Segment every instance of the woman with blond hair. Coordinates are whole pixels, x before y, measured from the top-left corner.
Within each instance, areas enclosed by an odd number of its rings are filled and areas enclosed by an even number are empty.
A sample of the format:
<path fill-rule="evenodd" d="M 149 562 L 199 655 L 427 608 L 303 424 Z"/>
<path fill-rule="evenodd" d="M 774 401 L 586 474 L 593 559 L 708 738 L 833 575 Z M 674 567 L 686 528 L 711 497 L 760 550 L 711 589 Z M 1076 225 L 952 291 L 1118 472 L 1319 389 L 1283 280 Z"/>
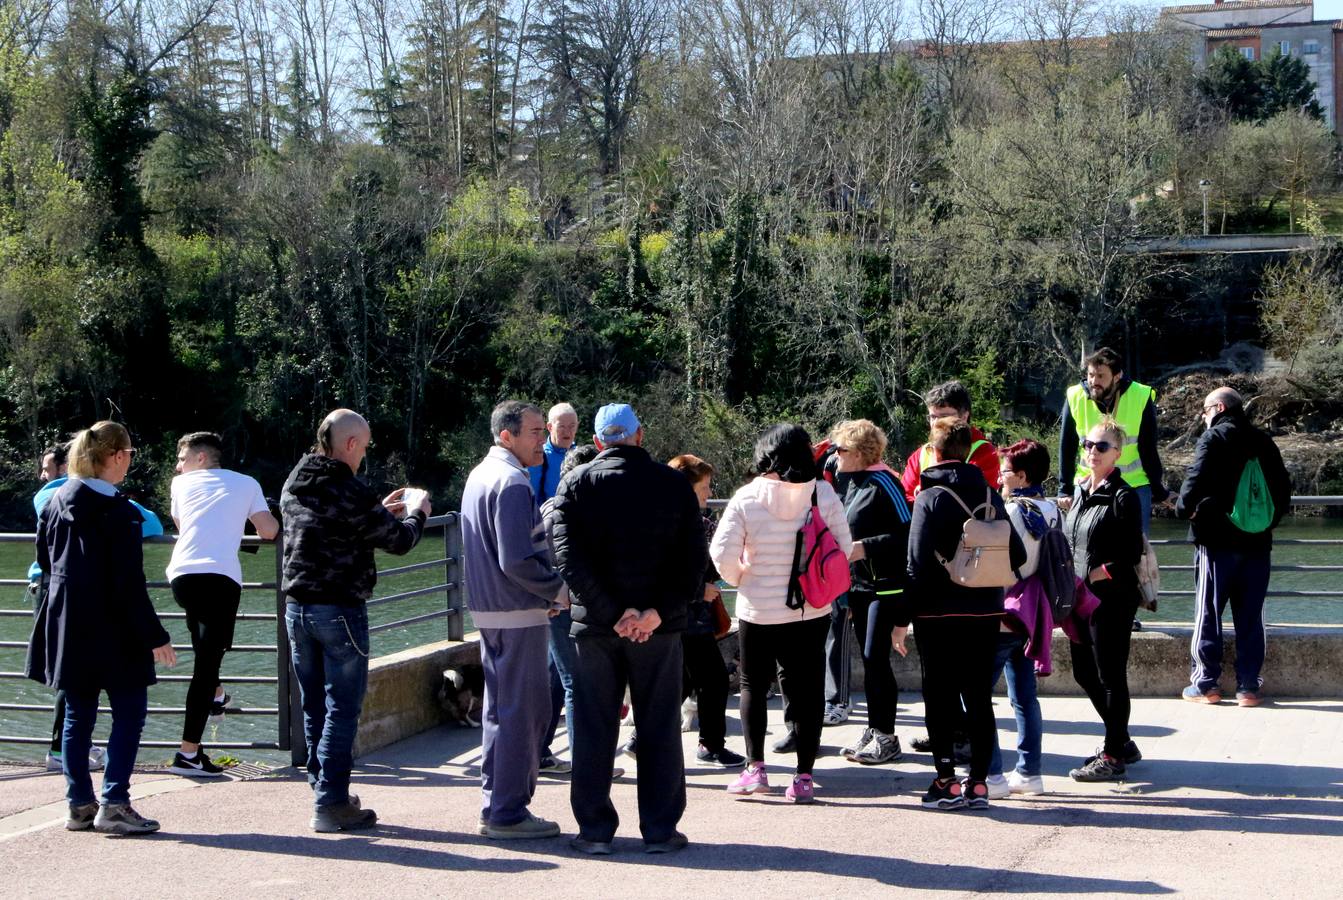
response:
<path fill-rule="evenodd" d="M 1143 550 L 1142 507 L 1136 491 L 1126 483 L 1116 465 L 1126 440 L 1125 432 L 1112 418 L 1105 417 L 1087 433 L 1081 444 L 1090 476 L 1078 483 L 1063 527 L 1073 550 L 1074 570 L 1101 602 L 1080 642 L 1070 645 L 1075 680 L 1087 694 L 1105 726 L 1103 746 L 1069 774 L 1074 780 L 1090 782 L 1123 780 L 1127 767 L 1143 758 L 1128 732 L 1131 705 L 1127 674 L 1132 629 L 1140 594 L 1136 571 Z"/>
<path fill-rule="evenodd" d="M 886 434 L 870 420 L 862 419 L 841 422 L 832 429 L 829 439 L 839 462 L 835 488 L 840 493 L 854 544 L 850 559 L 852 586 L 848 594 L 848 619 L 856 633 L 864 665 L 864 685 L 869 723 L 857 740 L 842 750 L 843 757 L 867 765 L 898 761 L 902 753 L 899 740 L 894 733 L 898 687 L 891 663 L 895 605 L 907 582 L 906 561 L 911 511 L 897 475 L 881 461 L 887 446 Z"/>
<path fill-rule="evenodd" d="M 37 558 L 49 586 L 30 641 L 27 675 L 65 693 L 67 706 L 61 747 L 69 808 L 66 829 L 137 835 L 158 830 L 159 824 L 138 814 L 130 805 L 129 784 L 147 711 L 147 687 L 156 682 L 154 664 L 175 665 L 176 655 L 147 593 L 143 569 L 140 513 L 116 487 L 128 473 L 135 451 L 123 425 L 103 420 L 76 435 L 68 456 L 70 478 L 49 501 L 38 520 Z M 106 692 L 112 711 L 112 727 L 106 755 L 101 804 L 95 799 L 88 763 L 100 693 Z"/>

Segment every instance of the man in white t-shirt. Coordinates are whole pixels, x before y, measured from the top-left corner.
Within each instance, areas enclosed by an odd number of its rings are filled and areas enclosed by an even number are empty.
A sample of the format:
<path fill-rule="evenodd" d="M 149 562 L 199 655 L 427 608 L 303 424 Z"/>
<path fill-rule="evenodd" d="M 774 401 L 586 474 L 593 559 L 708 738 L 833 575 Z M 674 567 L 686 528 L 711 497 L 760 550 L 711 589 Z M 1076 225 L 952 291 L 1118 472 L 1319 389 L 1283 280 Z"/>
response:
<path fill-rule="evenodd" d="M 224 771 L 210 760 L 199 745 L 210 714 L 221 713 L 229 700 L 218 679 L 223 656 L 231 648 L 243 577 L 238 553 L 246 522 L 250 520 L 263 540 L 274 539 L 280 524 L 270 512 L 257 480 L 220 467 L 222 440 L 216 433 L 196 432 L 179 439 L 176 472 L 171 487 L 171 513 L 179 534 L 166 572 L 176 601 L 186 612 L 195 667 L 187 696 L 182 742 L 169 771 L 192 777 L 217 777 Z"/>

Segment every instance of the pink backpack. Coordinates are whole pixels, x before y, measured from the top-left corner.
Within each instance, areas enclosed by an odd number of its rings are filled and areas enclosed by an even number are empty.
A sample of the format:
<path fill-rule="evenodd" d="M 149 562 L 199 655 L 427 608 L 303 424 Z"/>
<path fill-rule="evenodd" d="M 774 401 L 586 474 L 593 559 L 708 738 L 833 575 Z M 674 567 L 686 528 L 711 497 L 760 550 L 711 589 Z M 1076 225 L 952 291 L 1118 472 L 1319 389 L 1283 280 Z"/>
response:
<path fill-rule="evenodd" d="M 851 576 L 848 560 L 824 521 L 817 503 L 817 491 L 814 487 L 811 507 L 804 522 L 797 535 L 786 604 L 789 609 L 802 609 L 803 602 L 817 609 L 825 608 L 851 587 Z"/>

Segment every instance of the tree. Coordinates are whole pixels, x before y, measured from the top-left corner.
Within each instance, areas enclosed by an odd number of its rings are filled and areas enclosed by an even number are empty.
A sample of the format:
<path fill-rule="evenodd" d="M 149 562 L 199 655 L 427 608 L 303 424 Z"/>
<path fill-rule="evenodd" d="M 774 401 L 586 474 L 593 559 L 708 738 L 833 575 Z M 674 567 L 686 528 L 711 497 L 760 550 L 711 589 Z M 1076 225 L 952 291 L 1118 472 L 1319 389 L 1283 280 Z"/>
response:
<path fill-rule="evenodd" d="M 1316 84 L 1311 80 L 1309 66 L 1299 57 L 1282 54 L 1279 50 L 1275 50 L 1257 63 L 1262 95 L 1258 118 L 1267 120 L 1284 111 L 1301 112 L 1319 121 L 1324 121 L 1324 110 L 1315 98 Z"/>
<path fill-rule="evenodd" d="M 1223 45 L 1213 56 L 1198 81 L 1200 91 L 1207 102 L 1221 109 L 1233 120 L 1252 120 L 1260 118 L 1264 100 L 1260 69 L 1233 47 Z"/>
<path fill-rule="evenodd" d="M 1310 193 L 1323 184 L 1328 176 L 1337 172 L 1337 142 L 1324 124 L 1305 111 L 1294 110 L 1281 112 L 1263 125 L 1263 155 L 1258 162 L 1270 175 L 1272 186 L 1288 201 L 1289 231 L 1295 231 L 1298 213 L 1304 200 Z"/>

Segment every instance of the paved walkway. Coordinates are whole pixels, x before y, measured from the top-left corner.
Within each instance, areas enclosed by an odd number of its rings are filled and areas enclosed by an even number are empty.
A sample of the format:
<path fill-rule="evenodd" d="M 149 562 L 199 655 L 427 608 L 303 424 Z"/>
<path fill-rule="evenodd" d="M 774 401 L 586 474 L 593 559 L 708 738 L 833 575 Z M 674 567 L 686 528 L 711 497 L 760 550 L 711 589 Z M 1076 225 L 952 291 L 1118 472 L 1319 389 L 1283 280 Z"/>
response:
<path fill-rule="evenodd" d="M 1176 700 L 1135 700 L 1134 735 L 1146 757 L 1121 785 L 1075 785 L 1065 771 L 1098 744 L 1100 729 L 1085 699 L 1045 697 L 1047 797 L 996 802 L 989 812 L 924 812 L 916 801 L 930 779 L 929 757 L 910 752 L 898 764 L 866 768 L 843 762 L 832 754 L 862 727 L 862 714 L 823 735 L 830 754 L 817 763 L 817 805 L 793 808 L 778 797 L 735 801 L 722 792 L 729 777 L 719 770 L 690 769 L 689 806 L 682 825 L 693 845 L 669 858 L 644 856 L 635 825 L 635 785 L 629 776 L 618 782 L 614 797 L 624 820 L 614 857 L 581 858 L 566 846 L 573 829 L 565 779 L 543 779 L 533 809 L 564 824 L 566 839 L 498 844 L 476 836 L 478 731 L 446 726 L 373 754 L 358 765 L 356 790 L 382 818 L 377 830 L 351 835 L 315 835 L 307 829 L 309 789 L 292 769 L 267 778 L 206 784 L 144 772 L 135 779 L 136 808 L 164 823 L 163 833 L 145 838 L 117 838 L 61 830 L 61 777 L 16 769 L 0 770 L 0 894 L 7 896 L 263 897 L 328 896 L 642 897 L 888 897 L 893 889 L 942 895 L 1174 894 L 1202 897 L 1339 897 L 1343 876 L 1343 771 L 1336 758 L 1343 743 L 1343 701 L 1281 701 L 1255 710 L 1199 707 Z M 905 743 L 922 731 L 920 705 L 902 706 L 897 731 Z M 1012 745 L 1010 708 L 1000 697 L 997 707 L 1004 740 Z M 742 749 L 734 713 L 732 745 Z M 787 776 L 780 765 L 777 792 Z"/>

